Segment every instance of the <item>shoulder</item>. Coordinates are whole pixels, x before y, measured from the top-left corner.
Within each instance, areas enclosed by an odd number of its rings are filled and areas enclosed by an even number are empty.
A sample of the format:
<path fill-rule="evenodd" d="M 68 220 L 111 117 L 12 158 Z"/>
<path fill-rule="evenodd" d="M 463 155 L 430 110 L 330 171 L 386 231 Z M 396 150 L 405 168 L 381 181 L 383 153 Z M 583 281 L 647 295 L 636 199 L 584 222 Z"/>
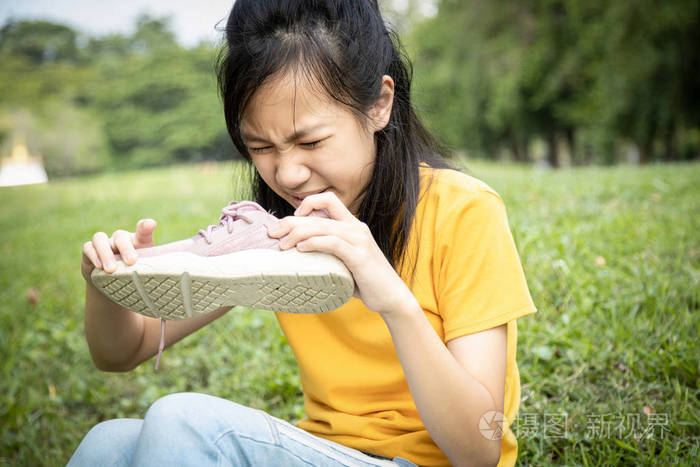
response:
<path fill-rule="evenodd" d="M 441 223 L 450 220 L 455 221 L 454 216 L 475 215 L 483 215 L 490 212 L 499 214 L 504 208 L 502 199 L 496 191 L 483 181 L 475 177 L 460 171 L 448 169 L 438 169 L 420 166 L 421 182 L 421 193 L 419 204 L 425 214 L 434 218 L 435 222 Z"/>

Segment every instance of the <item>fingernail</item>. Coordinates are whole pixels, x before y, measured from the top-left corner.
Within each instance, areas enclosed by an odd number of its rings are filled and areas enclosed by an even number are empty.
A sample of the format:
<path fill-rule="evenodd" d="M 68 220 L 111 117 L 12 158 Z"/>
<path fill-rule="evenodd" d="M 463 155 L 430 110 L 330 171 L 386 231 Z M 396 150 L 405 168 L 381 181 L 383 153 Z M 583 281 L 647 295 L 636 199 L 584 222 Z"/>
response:
<path fill-rule="evenodd" d="M 278 226 L 276 225 L 272 227 L 271 226 L 268 230 L 268 233 L 271 235 L 276 235 L 280 233 L 280 230 Z"/>
<path fill-rule="evenodd" d="M 107 270 L 111 271 L 117 268 L 114 262 L 110 261 L 109 261 L 105 263 L 105 268 L 106 272 Z"/>

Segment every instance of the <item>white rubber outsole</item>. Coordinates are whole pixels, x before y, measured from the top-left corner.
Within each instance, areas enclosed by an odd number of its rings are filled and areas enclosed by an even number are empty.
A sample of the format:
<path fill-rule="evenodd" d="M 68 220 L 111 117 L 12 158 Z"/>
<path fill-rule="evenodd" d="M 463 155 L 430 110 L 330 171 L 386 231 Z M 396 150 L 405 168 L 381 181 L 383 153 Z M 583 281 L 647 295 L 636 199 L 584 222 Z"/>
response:
<path fill-rule="evenodd" d="M 244 306 L 289 313 L 323 313 L 338 308 L 351 298 L 354 288 L 352 276 L 343 263 L 333 255 L 315 252 L 301 253 L 294 248 L 286 251 L 263 249 L 246 250 L 221 256 L 205 257 L 182 252 L 138 259 L 134 265 L 128 266 L 120 261 L 114 274 L 95 269 L 91 276 L 94 285 L 107 297 L 125 308 L 152 317 L 176 320 L 206 314 L 224 306 Z"/>

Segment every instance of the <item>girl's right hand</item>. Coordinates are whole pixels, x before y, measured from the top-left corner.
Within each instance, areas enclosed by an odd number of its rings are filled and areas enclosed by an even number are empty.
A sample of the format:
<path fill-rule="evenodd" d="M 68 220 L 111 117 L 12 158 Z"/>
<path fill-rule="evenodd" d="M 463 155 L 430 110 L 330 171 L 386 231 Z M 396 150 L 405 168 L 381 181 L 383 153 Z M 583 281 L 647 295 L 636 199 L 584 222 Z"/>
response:
<path fill-rule="evenodd" d="M 120 255 L 125 264 L 130 265 L 135 264 L 137 257 L 136 249 L 149 247 L 153 246 L 153 232 L 157 224 L 154 219 L 142 219 L 137 223 L 135 232 L 128 232 L 124 230 L 117 230 L 109 238 L 105 232 L 96 232 L 91 241 L 84 243 L 82 251 L 81 271 L 86 281 L 91 282 L 90 275 L 95 268 L 102 269 L 109 274 L 116 270 L 115 252 Z"/>

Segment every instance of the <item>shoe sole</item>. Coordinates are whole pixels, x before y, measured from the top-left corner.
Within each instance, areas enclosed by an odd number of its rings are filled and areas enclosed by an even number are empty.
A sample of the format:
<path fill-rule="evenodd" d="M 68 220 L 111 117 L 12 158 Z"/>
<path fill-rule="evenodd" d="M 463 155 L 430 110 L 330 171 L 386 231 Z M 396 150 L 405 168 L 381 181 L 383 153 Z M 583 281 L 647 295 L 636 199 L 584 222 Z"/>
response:
<path fill-rule="evenodd" d="M 302 253 L 294 249 L 282 251 L 258 249 L 237 252 L 221 256 L 207 257 L 181 252 L 138 259 L 131 267 L 118 260 L 115 273 L 107 273 L 100 269 L 93 270 L 91 277 L 94 285 L 111 300 L 128 309 L 150 317 L 178 320 L 209 313 L 221 307 L 238 305 L 289 313 L 322 313 L 336 309 L 349 300 L 354 290 L 354 282 L 348 269 L 338 258 L 329 254 L 313 252 Z"/>

